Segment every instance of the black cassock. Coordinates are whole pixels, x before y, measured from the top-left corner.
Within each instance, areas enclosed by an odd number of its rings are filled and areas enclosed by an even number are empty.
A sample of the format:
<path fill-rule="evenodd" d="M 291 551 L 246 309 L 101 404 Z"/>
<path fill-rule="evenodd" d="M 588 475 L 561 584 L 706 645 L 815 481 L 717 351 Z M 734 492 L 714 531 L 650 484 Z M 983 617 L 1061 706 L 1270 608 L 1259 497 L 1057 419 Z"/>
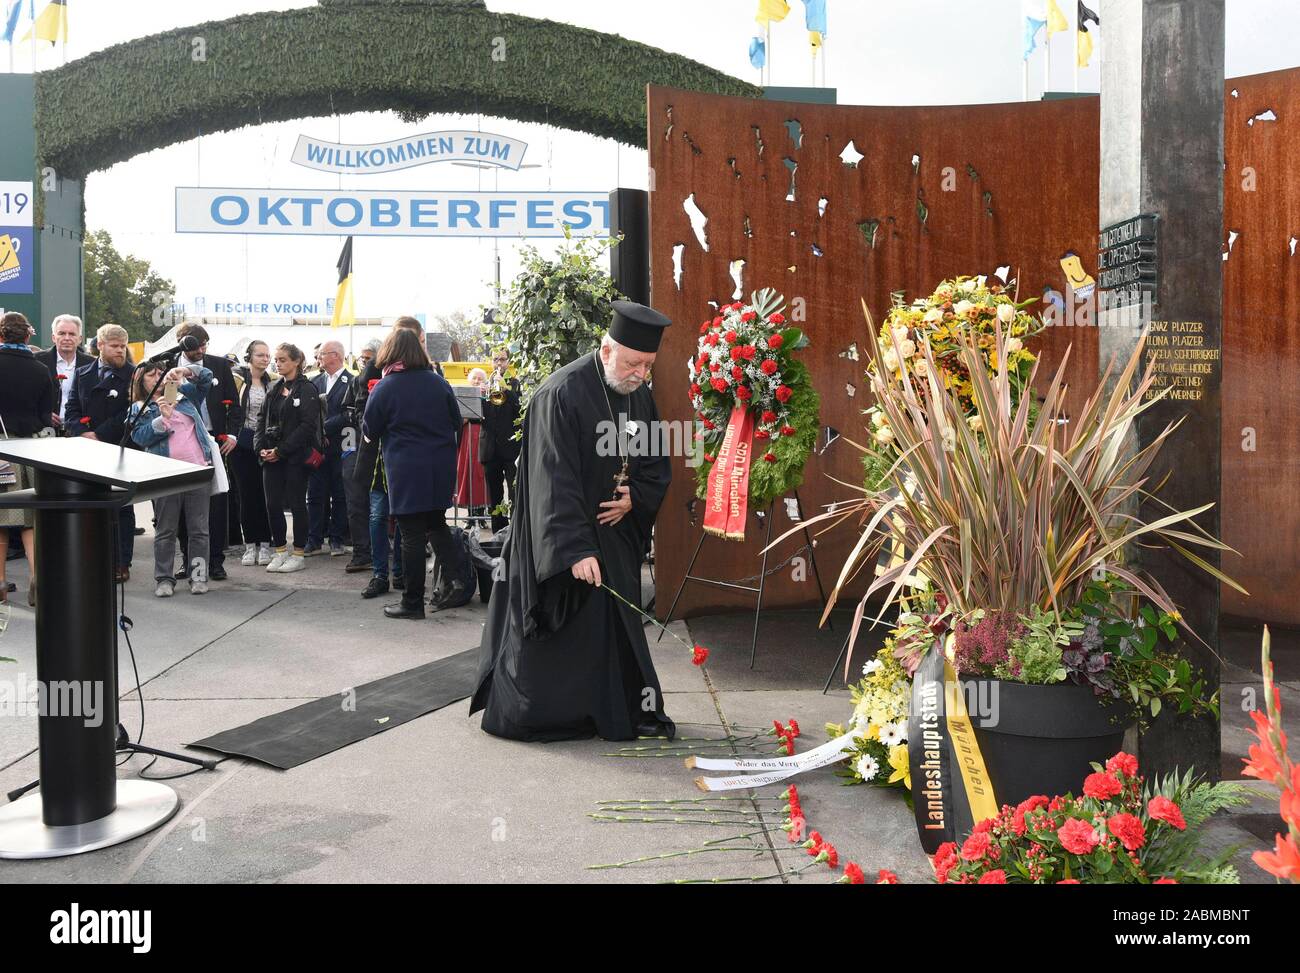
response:
<path fill-rule="evenodd" d="M 599 503 L 612 499 L 622 461 L 614 444 L 611 409 L 627 454 L 643 451 L 625 429 L 629 419 L 640 424 L 640 443 L 653 442 L 658 416 L 650 389 L 643 386 L 625 397 L 606 386 L 599 358 L 587 355 L 555 372 L 537 390 L 525 414 L 509 540 L 504 551 L 505 579 L 494 584 L 481 644 L 478 683 L 469 712 L 484 711 L 482 729 L 497 736 L 530 741 L 548 741 L 598 736 L 613 740 L 636 738 L 638 722 L 658 720 L 672 733 L 640 616 L 604 591 L 572 577 L 571 566 L 590 555 L 599 559 L 602 581 L 632 603 L 640 605 L 641 565 L 655 517 L 672 477 L 667 456 L 628 456 L 632 509 L 615 526 L 598 525 Z M 597 454 L 602 434 L 607 454 Z"/>

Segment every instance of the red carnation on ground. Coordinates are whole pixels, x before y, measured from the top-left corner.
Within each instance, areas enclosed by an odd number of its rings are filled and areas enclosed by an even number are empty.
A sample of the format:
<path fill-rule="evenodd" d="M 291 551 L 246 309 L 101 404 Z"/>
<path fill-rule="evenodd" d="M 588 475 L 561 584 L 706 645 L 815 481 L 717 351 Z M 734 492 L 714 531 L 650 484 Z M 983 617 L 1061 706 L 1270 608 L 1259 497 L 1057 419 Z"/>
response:
<path fill-rule="evenodd" d="M 1178 830 L 1186 830 L 1186 824 L 1180 808 L 1176 803 L 1166 797 L 1156 796 L 1149 801 L 1147 811 L 1150 818 L 1167 823 Z"/>
<path fill-rule="evenodd" d="M 725 379 L 716 377 L 711 380 L 711 385 L 714 390 L 718 392 L 725 392 L 727 389 L 727 383 Z"/>
<path fill-rule="evenodd" d="M 1123 787 L 1119 780 L 1107 773 L 1092 773 L 1085 779 L 1083 791 L 1086 796 L 1099 800 L 1106 800 L 1122 792 Z"/>
<path fill-rule="evenodd" d="M 1098 844 L 1100 839 L 1093 827 L 1086 821 L 1076 818 L 1070 818 L 1056 833 L 1063 847 L 1072 854 L 1081 855 L 1089 854 Z"/>
<path fill-rule="evenodd" d="M 1005 873 L 1002 869 L 996 869 L 985 873 L 979 880 L 977 884 L 1007 884 Z"/>
<path fill-rule="evenodd" d="M 769 453 L 765 453 L 763 459 L 767 462 L 775 462 L 777 458 L 773 453 L 767 452 Z"/>
<path fill-rule="evenodd" d="M 1130 813 L 1121 813 L 1112 816 L 1107 823 L 1108 829 L 1117 837 L 1128 851 L 1134 851 L 1141 847 L 1145 844 L 1145 830 L 1140 819 Z"/>
<path fill-rule="evenodd" d="M 987 832 L 976 832 L 969 836 L 963 844 L 961 850 L 961 858 L 966 861 L 976 861 L 984 858 L 988 851 L 990 844 L 990 839 Z"/>
<path fill-rule="evenodd" d="M 826 864 L 832 869 L 837 868 L 839 863 L 838 852 L 832 844 L 827 843 L 823 845 L 822 850 L 827 855 Z"/>
<path fill-rule="evenodd" d="M 770 376 L 778 370 L 778 365 L 776 361 L 772 359 L 767 359 L 761 363 L 760 368 L 763 373 Z"/>
<path fill-rule="evenodd" d="M 809 855 L 814 857 L 819 853 L 823 843 L 822 837 L 817 830 L 810 832 L 807 839 L 804 843 Z"/>
<path fill-rule="evenodd" d="M 849 862 L 845 864 L 843 876 L 839 882 L 850 884 L 865 884 L 865 876 L 860 866 L 853 862 Z"/>
<path fill-rule="evenodd" d="M 782 723 L 777 720 L 773 720 L 773 726 L 776 736 L 784 736 L 786 732 L 786 729 Z"/>
<path fill-rule="evenodd" d="M 769 410 L 767 410 L 762 413 L 761 421 L 765 424 L 771 424 L 777 420 L 777 414 Z"/>
<path fill-rule="evenodd" d="M 883 868 L 879 870 L 877 884 L 900 884 L 899 880 L 896 874 L 889 870 Z M 857 866 L 850 863 L 844 867 L 847 875 L 850 866 L 856 868 Z"/>
<path fill-rule="evenodd" d="M 793 717 L 789 721 L 789 728 L 791 733 L 796 737 L 802 734 L 797 721 Z"/>
<path fill-rule="evenodd" d="M 785 319 L 783 314 L 779 312 L 775 312 L 769 316 L 768 320 L 770 324 L 778 325 L 784 323 Z"/>
<path fill-rule="evenodd" d="M 692 660 L 693 664 L 697 666 L 702 666 L 707 659 L 709 654 L 709 650 L 701 645 L 696 644 L 693 649 Z"/>
<path fill-rule="evenodd" d="M 775 394 L 778 400 L 783 403 L 787 402 L 791 397 L 794 391 L 782 383 L 777 389 Z"/>
<path fill-rule="evenodd" d="M 1106 771 L 1110 773 L 1119 772 L 1128 777 L 1136 777 L 1138 772 L 1138 762 L 1136 757 L 1121 751 L 1115 755 L 1106 762 Z"/>
<path fill-rule="evenodd" d="M 949 841 L 940 845 L 932 860 L 937 882 L 941 884 L 946 883 L 949 872 L 958 864 L 956 843 Z"/>

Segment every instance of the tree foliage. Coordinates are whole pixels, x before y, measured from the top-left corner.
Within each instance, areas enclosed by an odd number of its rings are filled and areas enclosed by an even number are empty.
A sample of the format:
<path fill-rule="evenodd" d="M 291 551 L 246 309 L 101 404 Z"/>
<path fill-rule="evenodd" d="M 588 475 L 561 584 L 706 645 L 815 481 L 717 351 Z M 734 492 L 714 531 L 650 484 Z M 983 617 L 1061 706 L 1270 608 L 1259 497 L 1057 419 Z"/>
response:
<path fill-rule="evenodd" d="M 171 326 L 170 316 L 162 312 L 174 301 L 175 284 L 159 274 L 146 260 L 118 252 L 107 230 L 86 232 L 83 245 L 85 317 L 87 334 L 92 334 L 101 324 L 114 323 L 126 328 L 132 341 L 154 341 Z"/>

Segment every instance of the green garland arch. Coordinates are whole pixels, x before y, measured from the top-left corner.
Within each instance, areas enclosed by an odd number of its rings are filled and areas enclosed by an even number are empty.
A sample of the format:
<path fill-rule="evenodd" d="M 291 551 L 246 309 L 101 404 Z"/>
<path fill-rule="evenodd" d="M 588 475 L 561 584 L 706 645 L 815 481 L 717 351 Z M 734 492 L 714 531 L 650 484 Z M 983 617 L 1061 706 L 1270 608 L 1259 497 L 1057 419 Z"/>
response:
<path fill-rule="evenodd" d="M 489 12 L 479 0 L 327 0 L 316 7 L 259 13 L 191 26 L 117 45 L 36 76 L 37 144 L 41 166 L 53 166 L 60 177 L 80 178 L 141 153 L 203 134 L 269 122 L 391 108 L 410 120 L 438 112 L 477 112 L 529 122 L 549 123 L 642 147 L 646 143 L 646 83 L 724 94 L 761 98 L 761 89 L 689 59 L 613 35 L 546 20 Z M 504 39 L 504 60 L 493 60 L 498 38 Z M 206 60 L 195 60 L 199 37 Z"/>

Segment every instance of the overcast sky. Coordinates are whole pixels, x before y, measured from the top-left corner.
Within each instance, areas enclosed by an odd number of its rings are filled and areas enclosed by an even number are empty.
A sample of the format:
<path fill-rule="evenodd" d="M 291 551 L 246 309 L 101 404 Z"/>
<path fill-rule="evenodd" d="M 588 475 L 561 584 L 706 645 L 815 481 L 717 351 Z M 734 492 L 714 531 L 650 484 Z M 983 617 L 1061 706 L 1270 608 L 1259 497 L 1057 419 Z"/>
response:
<path fill-rule="evenodd" d="M 646 186 L 646 152 L 580 133 L 477 115 L 431 117 L 411 126 L 385 112 L 300 120 L 211 135 L 142 155 L 89 177 L 86 189 L 87 228 L 110 230 L 119 248 L 145 258 L 175 283 L 181 303 L 203 295 L 209 301 L 321 302 L 333 293 L 340 238 L 207 236 L 174 234 L 174 186 L 185 185 L 335 189 L 340 178 L 297 166 L 288 159 L 299 134 L 352 143 L 380 142 L 442 129 L 479 129 L 528 142 L 525 162 L 540 168 L 492 173 L 443 163 L 382 175 L 342 177 L 343 188 L 398 190 L 600 190 Z M 946 104 L 1013 101 L 1022 99 L 1022 0 L 830 0 L 825 77 L 843 104 Z M 548 18 L 613 33 L 693 58 L 746 80 L 759 81 L 747 58 L 756 0 L 488 0 L 489 9 Z M 358 237 L 355 243 L 356 311 L 360 316 L 471 311 L 492 300 L 493 241 Z M 312 6 L 315 0 L 71 0 L 69 59 L 139 36 L 252 11 Z M 1226 72 L 1229 77 L 1296 66 L 1299 62 L 1300 0 L 1227 0 Z M 771 84 L 808 85 L 812 75 L 802 4 L 793 0 L 791 17 L 773 27 Z M 1052 53 L 1052 89 L 1072 89 L 1071 39 L 1059 33 Z M 1092 66 L 1079 72 L 1079 90 L 1096 91 L 1106 32 L 1102 24 Z M 503 279 L 508 281 L 518 266 L 513 240 L 500 242 Z M 1037 98 L 1044 85 L 1041 52 L 1030 61 L 1030 97 Z M 48 50 L 40 55 L 42 67 L 57 66 L 60 54 Z M 17 69 L 30 66 L 25 48 L 18 53 Z M 965 54 L 981 51 L 976 69 Z"/>

